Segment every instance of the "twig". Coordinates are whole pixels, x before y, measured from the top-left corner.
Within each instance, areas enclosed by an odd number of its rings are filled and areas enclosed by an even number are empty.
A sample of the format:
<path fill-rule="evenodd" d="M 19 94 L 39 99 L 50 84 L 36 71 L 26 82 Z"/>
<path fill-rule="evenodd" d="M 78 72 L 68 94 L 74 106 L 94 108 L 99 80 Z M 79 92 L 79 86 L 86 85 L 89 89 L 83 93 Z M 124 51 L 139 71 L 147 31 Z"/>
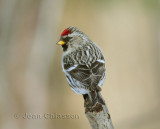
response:
<path fill-rule="evenodd" d="M 93 129 L 114 129 L 112 122 L 107 106 L 100 93 L 99 91 L 99 96 L 96 96 L 100 98 L 96 98 L 103 101 L 99 102 L 94 103 L 96 104 L 92 104 L 95 106 L 90 106 L 89 96 L 87 95 L 84 96 L 84 101 L 85 113 L 87 117 L 92 128 Z"/>

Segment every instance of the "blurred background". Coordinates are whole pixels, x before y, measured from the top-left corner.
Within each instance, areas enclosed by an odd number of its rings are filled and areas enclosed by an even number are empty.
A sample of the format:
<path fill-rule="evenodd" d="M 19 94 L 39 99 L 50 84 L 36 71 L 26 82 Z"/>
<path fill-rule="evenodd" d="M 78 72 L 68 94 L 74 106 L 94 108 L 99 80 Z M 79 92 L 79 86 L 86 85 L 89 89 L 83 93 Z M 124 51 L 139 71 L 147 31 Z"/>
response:
<path fill-rule="evenodd" d="M 103 86 L 102 94 L 108 106 L 115 129 L 160 129 L 160 16 L 160 0 L 80 0 L 82 1 L 71 0 L 0 0 L 0 129 L 85 129 L 89 129 L 90 126 L 84 113 L 83 98 L 81 95 L 76 95 L 69 87 L 61 67 L 61 61 L 62 51 L 61 47 L 56 45 L 62 31 L 67 27 L 72 25 L 79 28 L 101 47 L 106 59 L 107 77 Z M 75 114 L 79 116 L 79 119 L 35 119 L 35 116 L 39 114 L 42 115 L 46 113 L 67 114 Z M 29 114 L 34 117 L 24 118 L 25 113 Z"/>

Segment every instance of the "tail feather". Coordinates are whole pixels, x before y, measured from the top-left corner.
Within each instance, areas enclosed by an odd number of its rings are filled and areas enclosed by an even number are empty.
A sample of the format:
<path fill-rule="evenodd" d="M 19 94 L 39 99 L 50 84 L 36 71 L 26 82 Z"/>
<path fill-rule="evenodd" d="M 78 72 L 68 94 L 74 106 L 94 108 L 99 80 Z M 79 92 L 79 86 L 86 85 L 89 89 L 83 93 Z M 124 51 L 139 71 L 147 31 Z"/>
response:
<path fill-rule="evenodd" d="M 100 91 L 92 91 L 87 94 L 84 94 L 83 96 L 85 101 L 85 105 L 88 105 L 93 106 L 97 104 L 98 103 L 104 105 L 105 105 L 105 102 L 101 95 Z"/>

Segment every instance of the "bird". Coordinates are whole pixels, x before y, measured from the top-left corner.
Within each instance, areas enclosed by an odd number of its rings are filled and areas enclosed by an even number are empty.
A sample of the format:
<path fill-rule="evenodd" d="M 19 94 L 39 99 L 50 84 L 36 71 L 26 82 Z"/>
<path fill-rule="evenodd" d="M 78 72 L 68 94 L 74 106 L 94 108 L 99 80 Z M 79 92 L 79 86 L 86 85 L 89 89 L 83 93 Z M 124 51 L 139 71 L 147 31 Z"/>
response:
<path fill-rule="evenodd" d="M 98 102 L 104 104 L 104 100 L 102 100 L 100 92 L 106 76 L 105 58 L 99 46 L 94 42 L 84 33 L 81 30 L 74 26 L 70 26 L 62 31 L 61 36 L 60 34 L 60 39 L 57 43 L 57 44 L 62 46 L 63 50 L 62 61 L 62 68 L 64 73 L 65 73 L 67 81 L 72 90 L 77 94 L 82 94 L 85 100 L 88 96 L 90 103 L 90 105 L 94 105 Z"/>

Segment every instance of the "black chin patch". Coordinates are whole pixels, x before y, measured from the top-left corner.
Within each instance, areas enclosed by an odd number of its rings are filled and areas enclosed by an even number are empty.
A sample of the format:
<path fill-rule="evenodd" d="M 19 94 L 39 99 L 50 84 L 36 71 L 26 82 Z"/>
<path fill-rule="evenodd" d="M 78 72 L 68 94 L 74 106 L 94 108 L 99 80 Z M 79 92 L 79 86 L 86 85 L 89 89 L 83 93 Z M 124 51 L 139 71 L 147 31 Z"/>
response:
<path fill-rule="evenodd" d="M 63 51 L 66 51 L 68 49 L 68 45 L 64 44 L 63 46 L 62 44 Z"/>

